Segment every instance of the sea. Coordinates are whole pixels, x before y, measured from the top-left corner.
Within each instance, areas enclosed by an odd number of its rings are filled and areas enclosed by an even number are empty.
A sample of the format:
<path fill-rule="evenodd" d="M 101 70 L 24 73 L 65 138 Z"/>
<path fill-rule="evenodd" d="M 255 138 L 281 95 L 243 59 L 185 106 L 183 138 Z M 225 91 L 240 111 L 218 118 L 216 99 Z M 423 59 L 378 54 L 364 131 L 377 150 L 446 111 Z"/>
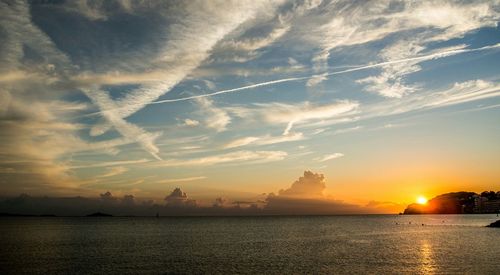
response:
<path fill-rule="evenodd" d="M 0 274 L 500 274 L 500 228 L 487 228 L 486 225 L 500 218 L 495 215 L 365 215 L 343 216 L 273 216 L 251 217 L 32 217 L 0 217 Z"/>

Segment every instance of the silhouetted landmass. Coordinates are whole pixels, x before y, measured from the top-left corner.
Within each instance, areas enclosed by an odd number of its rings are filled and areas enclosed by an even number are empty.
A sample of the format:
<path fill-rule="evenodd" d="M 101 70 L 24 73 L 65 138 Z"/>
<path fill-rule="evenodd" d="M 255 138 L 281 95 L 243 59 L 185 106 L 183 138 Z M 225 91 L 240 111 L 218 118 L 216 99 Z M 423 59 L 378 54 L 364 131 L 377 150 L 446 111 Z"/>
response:
<path fill-rule="evenodd" d="M 87 217 L 113 217 L 113 215 L 99 212 L 95 212 L 97 213 L 93 213 L 91 214 L 85 216 Z"/>
<path fill-rule="evenodd" d="M 500 228 L 500 220 L 498 220 L 494 222 L 489 225 L 487 225 L 487 227 L 491 227 Z"/>
<path fill-rule="evenodd" d="M 487 225 L 487 227 L 491 227 L 500 228 L 500 220 L 498 220 L 494 222 L 489 225 Z"/>
<path fill-rule="evenodd" d="M 472 192 L 456 192 L 439 195 L 432 199 L 426 204 L 411 204 L 405 209 L 404 214 L 472 214 L 495 213 L 500 213 L 500 192 L 486 191 L 479 194 Z"/>

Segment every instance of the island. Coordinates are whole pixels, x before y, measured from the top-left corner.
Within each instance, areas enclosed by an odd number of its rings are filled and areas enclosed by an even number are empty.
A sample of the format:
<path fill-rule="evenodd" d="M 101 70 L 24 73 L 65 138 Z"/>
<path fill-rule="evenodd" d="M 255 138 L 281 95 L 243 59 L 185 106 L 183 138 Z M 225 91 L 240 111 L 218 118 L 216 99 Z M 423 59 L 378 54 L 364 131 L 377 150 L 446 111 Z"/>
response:
<path fill-rule="evenodd" d="M 487 225 L 487 227 L 491 227 L 500 228 L 500 220 L 496 220 L 498 221 L 492 223 L 489 225 Z"/>
<path fill-rule="evenodd" d="M 500 213 L 500 192 L 489 191 L 485 191 L 479 194 L 472 192 L 460 191 L 462 192 L 455 192 L 439 195 L 431 199 L 425 203 L 415 203 L 408 205 L 402 214 L 491 214 Z"/>

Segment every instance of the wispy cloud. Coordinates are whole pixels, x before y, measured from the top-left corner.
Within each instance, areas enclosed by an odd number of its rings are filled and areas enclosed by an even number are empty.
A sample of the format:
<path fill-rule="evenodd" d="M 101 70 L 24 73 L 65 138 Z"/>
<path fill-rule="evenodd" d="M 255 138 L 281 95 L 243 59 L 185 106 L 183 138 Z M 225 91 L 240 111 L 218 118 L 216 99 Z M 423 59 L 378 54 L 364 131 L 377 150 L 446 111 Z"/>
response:
<path fill-rule="evenodd" d="M 148 152 L 154 157 L 159 160 L 162 160 L 158 154 L 159 150 L 154 142 L 162 133 L 148 133 L 143 129 L 137 126 L 126 121 L 115 112 L 106 110 L 102 114 L 105 119 L 109 122 L 113 124 L 115 129 L 123 136 L 131 140 L 135 140 L 137 142 Z M 106 109 L 107 106 L 114 106 L 113 101 L 109 97 L 106 92 L 99 90 L 83 90 L 88 97 L 98 106 L 102 109 Z"/>
<path fill-rule="evenodd" d="M 236 139 L 224 145 L 223 148 L 227 149 L 232 148 L 240 147 L 250 145 L 265 145 L 276 144 L 286 142 L 297 141 L 305 139 L 304 135 L 301 133 L 290 133 L 287 135 L 275 136 L 267 135 L 255 137 L 252 136 Z"/>
<path fill-rule="evenodd" d="M 236 115 L 244 117 L 249 116 L 259 116 L 265 121 L 275 124 L 285 124 L 287 125 L 283 133 L 284 136 L 289 135 L 292 128 L 295 124 L 302 124 L 323 119 L 327 119 L 336 118 L 355 113 L 360 103 L 345 100 L 343 101 L 339 101 L 331 104 L 321 105 L 314 104 L 307 102 L 300 104 L 290 105 L 292 104 L 275 103 L 255 104 L 256 107 L 252 108 L 241 108 L 236 107 L 231 109 Z"/>
<path fill-rule="evenodd" d="M 381 0 L 381 2 L 317 1 L 222 1 L 180 2 L 174 5 L 154 2 L 121 2 L 113 4 L 113 9 L 103 2 L 78 1 L 40 5 L 30 1 L 0 2 L 0 84 L 0 172 L 2 180 L 2 192 L 37 191 L 65 192 L 85 189 L 79 172 L 90 172 L 100 184 L 113 182 L 134 166 L 163 170 L 214 165 L 240 165 L 283 160 L 288 157 L 285 142 L 301 141 L 302 146 L 315 143 L 314 154 L 322 151 L 322 142 L 326 136 L 373 128 L 370 124 L 376 117 L 377 125 L 388 124 L 388 116 L 421 114 L 425 111 L 436 108 L 455 113 L 496 108 L 500 91 L 496 68 L 490 66 L 497 56 L 500 45 L 490 38 L 498 32 L 498 1 L 397 2 Z M 319 166 L 336 157 L 336 153 L 312 159 Z M 449 74 L 455 70 L 439 70 L 456 64 L 461 73 Z M 324 84 L 322 93 L 312 93 L 314 85 Z M 159 105 L 192 100 L 189 104 Z M 254 93 L 240 96 L 230 95 L 245 91 Z M 57 9 L 57 16 L 44 16 Z M 272 145 L 258 151 L 253 151 L 256 147 Z M 466 67 L 472 59 L 475 67 Z M 173 90 L 171 97 L 162 97 Z M 342 138 L 336 138 L 342 147 Z M 453 110 L 444 108 L 454 105 Z"/>
<path fill-rule="evenodd" d="M 218 132 L 222 132 L 222 131 L 226 130 L 226 126 L 230 123 L 231 119 L 227 112 L 224 109 L 216 107 L 211 99 L 207 98 L 197 98 L 196 101 L 202 112 L 204 117 L 206 127 L 214 129 Z"/>
<path fill-rule="evenodd" d="M 317 71 L 323 71 L 327 69 L 327 64 L 332 50 L 344 47 L 364 44 L 380 40 L 394 33 L 406 33 L 410 36 L 414 35 L 414 31 L 420 29 L 426 31 L 426 36 L 420 43 L 427 43 L 435 41 L 442 41 L 461 36 L 465 33 L 486 26 L 496 26 L 499 16 L 494 7 L 494 3 L 478 2 L 464 3 L 450 2 L 439 3 L 431 2 L 408 2 L 400 3 L 397 8 L 390 8 L 390 1 L 382 2 L 366 2 L 362 4 L 355 3 L 333 2 L 324 8 L 330 12 L 317 15 L 315 19 L 298 26 L 303 31 L 307 41 L 320 49 L 312 59 Z"/>
<path fill-rule="evenodd" d="M 191 119 L 185 119 L 183 122 L 183 124 L 184 126 L 193 127 L 197 126 L 201 123 L 197 120 Z"/>
<path fill-rule="evenodd" d="M 363 118 L 393 115 L 414 111 L 429 109 L 439 108 L 483 99 L 496 97 L 500 96 L 500 86 L 498 82 L 493 82 L 482 80 L 472 80 L 454 84 L 450 87 L 417 93 L 402 99 L 396 99 L 378 104 L 374 104 L 369 106 L 365 106 Z"/>
<path fill-rule="evenodd" d="M 324 156 L 314 159 L 319 162 L 324 162 L 335 159 L 340 158 L 344 156 L 344 154 L 340 153 L 335 153 L 331 154 L 325 155 Z"/>
<path fill-rule="evenodd" d="M 282 151 L 238 151 L 229 153 L 210 156 L 197 158 L 193 159 L 177 159 L 165 160 L 157 163 L 156 166 L 168 167 L 183 166 L 206 166 L 218 164 L 231 163 L 241 162 L 262 163 L 266 162 L 283 160 L 287 155 L 287 153 Z"/>
<path fill-rule="evenodd" d="M 118 123 L 123 127 L 123 119 L 133 114 L 169 91 L 182 80 L 194 69 L 198 67 L 209 55 L 211 50 L 217 42 L 243 22 L 256 14 L 258 10 L 266 6 L 261 3 L 255 3 L 240 2 L 232 4 L 222 3 L 205 8 L 195 5 L 187 5 L 187 15 L 181 21 L 171 26 L 170 38 L 157 60 L 158 64 L 164 71 L 165 79 L 157 83 L 146 85 L 128 93 L 122 99 L 100 107 L 101 111 L 109 113 L 106 117 L 109 123 L 116 127 Z M 147 147 L 150 153 L 157 155 L 151 143 Z M 102 133 L 107 129 L 100 124 L 100 130 L 93 133 Z"/>
<path fill-rule="evenodd" d="M 97 177 L 95 178 L 106 178 L 115 176 L 120 175 L 128 171 L 128 168 L 122 166 L 118 166 L 116 167 L 112 167 L 108 169 L 108 171 L 103 174 L 95 176 Z"/>
<path fill-rule="evenodd" d="M 338 129 L 333 132 L 335 134 L 341 134 L 348 133 L 361 130 L 362 128 L 363 130 L 363 126 L 356 126 L 347 128 L 339 129 Z"/>
<path fill-rule="evenodd" d="M 385 66 L 403 63 L 418 62 L 443 58 L 455 55 L 482 51 L 493 50 L 500 48 L 500 43 L 492 45 L 478 48 L 464 49 L 458 49 L 448 50 L 412 57 L 395 60 L 391 60 L 377 63 L 358 66 L 349 69 L 324 73 L 320 76 L 323 77 L 345 74 L 364 70 L 383 67 Z M 262 82 L 245 86 L 208 93 L 173 99 L 167 99 L 150 102 L 149 104 L 160 104 L 184 101 L 230 93 L 253 89 L 260 87 L 273 85 L 283 83 L 308 80 L 319 76 L 316 75 L 307 75 L 309 76 L 285 78 Z"/>
<path fill-rule="evenodd" d="M 178 178 L 173 178 L 160 180 L 155 182 L 156 183 L 162 184 L 167 183 L 171 183 L 188 182 L 195 181 L 204 179 L 208 178 L 205 176 L 198 176 L 194 177 Z"/>
<path fill-rule="evenodd" d="M 139 160 L 134 160 L 114 161 L 104 162 L 92 163 L 75 165 L 70 167 L 72 169 L 83 169 L 87 168 L 104 167 L 117 166 L 130 165 L 146 163 L 151 161 L 152 160 L 144 159 L 137 159 Z"/>

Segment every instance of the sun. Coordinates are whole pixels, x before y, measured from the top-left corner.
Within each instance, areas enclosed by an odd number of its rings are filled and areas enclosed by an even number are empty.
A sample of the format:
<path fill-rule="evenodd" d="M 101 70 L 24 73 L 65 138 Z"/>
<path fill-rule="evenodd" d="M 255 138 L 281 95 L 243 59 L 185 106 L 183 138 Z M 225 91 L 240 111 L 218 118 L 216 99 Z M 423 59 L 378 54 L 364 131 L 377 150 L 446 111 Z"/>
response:
<path fill-rule="evenodd" d="M 419 196 L 418 198 L 417 196 L 417 203 L 423 205 L 427 204 L 428 200 L 424 197 L 423 196 Z"/>

